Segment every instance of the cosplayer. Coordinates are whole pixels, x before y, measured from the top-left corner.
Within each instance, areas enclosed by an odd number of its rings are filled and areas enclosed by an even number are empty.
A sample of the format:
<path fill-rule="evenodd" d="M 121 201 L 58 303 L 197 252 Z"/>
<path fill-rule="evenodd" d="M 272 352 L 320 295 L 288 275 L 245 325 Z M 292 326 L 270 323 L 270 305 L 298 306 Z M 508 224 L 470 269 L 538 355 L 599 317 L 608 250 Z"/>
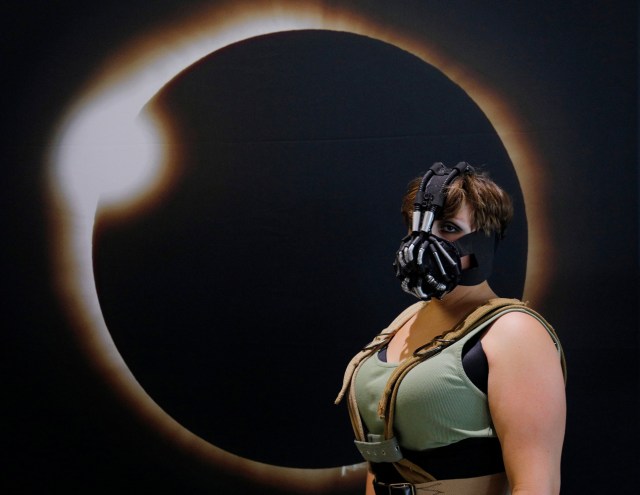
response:
<path fill-rule="evenodd" d="M 509 196 L 487 177 L 463 162 L 450 169 L 437 162 L 424 176 L 411 181 L 401 209 L 409 230 L 396 255 L 394 266 L 403 290 L 421 300 L 404 311 L 350 362 L 337 403 L 346 395 L 358 449 L 369 464 L 366 494 L 529 495 L 558 495 L 560 488 L 560 463 L 565 425 L 565 364 L 561 345 L 552 327 L 540 315 L 518 300 L 498 298 L 487 282 L 496 248 L 513 214 Z"/>

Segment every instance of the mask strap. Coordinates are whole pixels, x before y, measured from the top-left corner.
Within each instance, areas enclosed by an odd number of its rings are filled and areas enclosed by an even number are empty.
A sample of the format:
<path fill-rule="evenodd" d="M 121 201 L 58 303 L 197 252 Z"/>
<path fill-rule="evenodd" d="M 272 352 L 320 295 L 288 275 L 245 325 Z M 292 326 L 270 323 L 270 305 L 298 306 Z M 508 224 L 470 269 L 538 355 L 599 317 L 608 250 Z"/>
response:
<path fill-rule="evenodd" d="M 492 272 L 494 255 L 497 249 L 499 238 L 498 234 L 487 235 L 484 231 L 479 230 L 468 234 L 453 242 L 461 257 L 470 255 L 472 266 L 462 271 L 458 285 L 470 286 L 477 285 L 488 279 Z"/>

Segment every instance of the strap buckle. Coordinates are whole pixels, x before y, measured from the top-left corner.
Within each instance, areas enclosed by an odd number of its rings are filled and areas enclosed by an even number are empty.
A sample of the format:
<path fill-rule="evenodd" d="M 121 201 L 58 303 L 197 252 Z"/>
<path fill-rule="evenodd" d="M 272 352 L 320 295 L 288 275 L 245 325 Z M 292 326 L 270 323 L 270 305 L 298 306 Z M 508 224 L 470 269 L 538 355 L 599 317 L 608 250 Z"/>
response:
<path fill-rule="evenodd" d="M 385 440 L 380 435 L 368 434 L 368 441 L 359 441 L 355 440 L 354 442 L 364 459 L 371 462 L 396 462 L 402 459 L 403 455 L 397 440 L 395 437 Z"/>
<path fill-rule="evenodd" d="M 410 483 L 397 483 L 387 484 L 374 481 L 373 483 L 375 495 L 414 495 L 416 494 L 414 485 Z"/>

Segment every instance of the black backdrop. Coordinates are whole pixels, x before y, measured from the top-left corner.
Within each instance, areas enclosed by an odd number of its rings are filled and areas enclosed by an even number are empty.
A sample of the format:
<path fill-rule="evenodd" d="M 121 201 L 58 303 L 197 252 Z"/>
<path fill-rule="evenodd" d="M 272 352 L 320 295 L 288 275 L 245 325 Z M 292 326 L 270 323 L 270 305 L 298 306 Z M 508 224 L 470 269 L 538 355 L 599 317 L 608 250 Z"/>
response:
<path fill-rule="evenodd" d="M 325 467 L 357 462 L 344 409 L 331 406 L 346 359 L 408 301 L 396 287 L 388 261 L 403 231 L 397 216 L 398 198 L 407 180 L 435 159 L 483 164 L 514 194 L 520 214 L 500 255 L 511 270 L 497 272 L 494 282 L 504 295 L 520 296 L 525 268 L 516 264 L 526 242 L 526 219 L 511 163 L 493 129 L 473 101 L 432 67 L 390 45 L 346 33 L 298 32 L 248 40 L 215 53 L 178 77 L 149 104 L 170 114 L 190 145 L 179 187 L 153 212 L 119 223 L 99 220 L 94 240 L 96 277 L 104 315 L 119 350 L 138 379 L 160 405 L 191 430 L 225 449 L 259 461 L 298 467 Z M 638 303 L 637 48 L 637 14 L 634 2 L 545 2 L 523 7 L 458 2 L 343 2 L 372 10 L 412 30 L 430 30 L 440 39 L 463 38 L 467 57 L 493 61 L 491 80 L 519 106 L 540 149 L 553 166 L 549 175 L 550 230 L 557 249 L 553 279 L 540 308 L 559 330 L 569 359 L 569 416 L 563 468 L 563 494 L 583 493 L 595 485 L 617 492 L 631 491 L 638 462 Z M 200 2 L 135 2 L 98 6 L 78 2 L 11 4 L 4 20 L 3 150 L 5 354 L 7 475 L 8 493 L 36 493 L 63 489 L 70 493 L 111 493 L 115 492 L 200 493 L 187 466 L 170 468 L 152 447 L 151 433 L 131 421 L 127 407 L 118 403 L 82 356 L 51 282 L 49 225 L 45 217 L 45 153 L 52 127 L 98 64 L 134 35 Z M 613 473 L 604 484 L 596 473 Z M 237 367 L 238 355 L 251 364 Z"/>

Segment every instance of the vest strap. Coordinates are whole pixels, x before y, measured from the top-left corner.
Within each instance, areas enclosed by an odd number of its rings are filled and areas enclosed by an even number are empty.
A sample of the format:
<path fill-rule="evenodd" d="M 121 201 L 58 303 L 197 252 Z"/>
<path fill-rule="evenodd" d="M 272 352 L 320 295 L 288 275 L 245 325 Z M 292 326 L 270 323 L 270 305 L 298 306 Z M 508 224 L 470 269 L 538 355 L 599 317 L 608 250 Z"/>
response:
<path fill-rule="evenodd" d="M 344 375 L 342 387 L 334 403 L 339 404 L 342 400 L 350 388 L 354 378 L 354 374 L 361 363 L 368 357 L 376 352 L 388 343 L 402 325 L 423 307 L 427 304 L 421 301 L 410 306 L 403 311 L 392 321 L 390 325 L 381 332 L 357 354 L 352 358 L 347 367 Z"/>

